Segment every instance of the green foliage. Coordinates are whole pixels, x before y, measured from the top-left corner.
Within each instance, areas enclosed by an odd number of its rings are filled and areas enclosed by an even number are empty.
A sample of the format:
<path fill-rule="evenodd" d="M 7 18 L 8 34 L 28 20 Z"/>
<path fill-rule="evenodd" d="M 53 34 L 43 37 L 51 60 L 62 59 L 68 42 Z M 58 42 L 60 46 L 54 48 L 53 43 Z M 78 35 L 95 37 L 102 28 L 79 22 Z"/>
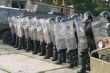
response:
<path fill-rule="evenodd" d="M 105 1 L 107 0 L 47 0 L 51 2 L 50 3 L 58 5 L 63 5 L 61 4 L 65 3 L 65 5 L 69 3 L 68 2 L 72 4 L 74 7 L 74 12 L 77 13 L 83 13 L 87 11 L 92 11 L 94 15 L 98 15 L 100 12 L 105 11 L 110 11 L 110 1 L 108 2 Z"/>
<path fill-rule="evenodd" d="M 71 0 L 73 4 L 74 8 L 74 12 L 79 13 L 83 13 L 87 11 L 91 11 L 94 12 L 96 5 L 92 0 Z"/>

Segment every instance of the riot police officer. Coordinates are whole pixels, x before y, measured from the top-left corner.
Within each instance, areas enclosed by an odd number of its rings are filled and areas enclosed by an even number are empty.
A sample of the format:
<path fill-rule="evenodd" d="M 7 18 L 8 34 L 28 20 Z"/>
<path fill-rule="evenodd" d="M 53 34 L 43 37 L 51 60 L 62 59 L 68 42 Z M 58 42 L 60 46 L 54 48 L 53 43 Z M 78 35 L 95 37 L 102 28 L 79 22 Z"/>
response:
<path fill-rule="evenodd" d="M 14 48 L 17 48 L 19 43 L 19 39 L 18 34 L 17 25 L 19 21 L 19 17 L 18 15 L 15 19 L 15 22 L 14 27 L 16 35 L 16 39 L 15 43 Z"/>
<path fill-rule="evenodd" d="M 43 56 L 46 54 L 46 48 L 45 50 L 46 44 L 44 40 L 44 38 L 42 26 L 44 23 L 45 19 L 39 19 L 38 25 L 37 28 L 37 36 L 38 34 L 37 38 L 40 38 L 38 39 L 40 43 L 40 49 L 39 50 L 40 54 L 38 55 Z"/>
<path fill-rule="evenodd" d="M 67 25 L 67 30 L 64 32 L 67 32 L 68 30 L 69 34 L 64 35 L 68 37 L 65 37 L 66 41 L 65 39 L 66 42 L 67 48 L 67 57 L 69 61 L 69 65 L 68 68 L 75 68 L 73 67 L 78 66 L 78 48 L 77 50 L 78 43 L 76 30 L 75 26 L 74 22 L 75 24 L 74 19 L 76 16 L 76 14 L 72 15 L 70 18 L 69 16 L 67 20 L 67 24 L 66 27 Z"/>
<path fill-rule="evenodd" d="M 29 32 L 29 28 L 30 28 L 32 24 L 31 17 L 27 17 L 26 19 L 25 32 L 25 36 L 26 48 L 26 52 L 30 52 L 31 51 L 31 47 L 32 45 Z"/>
<path fill-rule="evenodd" d="M 103 11 L 103 13 L 102 11 L 100 15 L 101 19 L 107 19 L 108 23 L 106 25 L 107 32 L 110 37 L 110 13 L 107 11 Z"/>
<path fill-rule="evenodd" d="M 58 57 L 58 54 L 55 41 L 55 33 L 54 26 L 55 24 L 53 26 L 53 34 L 54 32 L 53 39 L 53 57 L 52 61 L 57 61 Z M 61 18 L 62 17 L 58 16 L 55 18 L 55 23 L 58 23 L 60 22 Z"/>
<path fill-rule="evenodd" d="M 81 53 L 81 62 L 82 62 L 80 71 L 77 73 L 86 73 L 86 70 L 90 70 L 90 58 L 89 53 L 90 53 L 94 50 L 96 50 L 96 47 L 94 39 L 92 30 L 91 23 L 93 20 L 93 14 L 89 11 L 87 12 L 85 12 L 84 15 L 84 24 L 83 22 L 84 26 L 84 29 L 87 41 L 87 43 L 88 47 L 82 50 Z M 96 53 L 95 52 L 94 57 L 98 58 L 98 54 Z"/>
<path fill-rule="evenodd" d="M 33 54 L 37 54 L 39 49 L 40 43 L 37 39 L 37 28 L 39 17 L 34 17 L 33 20 L 33 26 L 34 24 L 33 33 L 33 37 L 34 49 Z"/>
<path fill-rule="evenodd" d="M 11 31 L 12 37 L 11 46 L 14 46 L 15 44 L 15 40 L 16 42 L 15 38 L 16 40 L 15 28 L 14 29 L 15 21 L 15 16 L 11 17 L 13 18 L 9 18 L 9 24 Z"/>
<path fill-rule="evenodd" d="M 54 19 L 52 18 L 48 18 L 50 19 L 47 19 L 45 23 L 46 23 L 43 29 L 44 31 L 43 30 L 44 34 L 44 38 L 46 43 L 46 56 L 43 58 L 47 59 L 51 59 L 49 58 L 53 56 L 53 45 L 52 36 L 51 29 L 51 25 L 53 25 L 54 21 Z"/>
<path fill-rule="evenodd" d="M 18 23 L 17 27 L 18 25 L 17 30 L 19 39 L 18 48 L 17 50 L 20 50 L 24 48 L 23 46 L 25 46 L 23 44 L 24 38 L 23 25 L 23 16 L 20 16 Z"/>
<path fill-rule="evenodd" d="M 67 20 L 62 19 L 61 18 L 60 23 L 56 24 L 55 27 L 55 41 L 56 39 L 55 43 L 56 41 L 56 46 L 58 54 L 58 59 L 56 64 L 62 64 L 63 62 L 66 63 L 66 49 L 67 51 L 65 40 L 64 33 L 64 29 L 63 29 L 65 25 L 66 21 Z"/>

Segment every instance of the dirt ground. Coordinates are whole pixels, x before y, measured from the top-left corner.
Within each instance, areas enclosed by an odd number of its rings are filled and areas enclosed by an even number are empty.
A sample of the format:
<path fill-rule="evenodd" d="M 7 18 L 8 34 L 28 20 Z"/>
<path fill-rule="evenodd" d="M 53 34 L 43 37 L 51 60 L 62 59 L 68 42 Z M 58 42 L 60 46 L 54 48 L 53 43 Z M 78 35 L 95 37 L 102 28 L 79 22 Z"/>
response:
<path fill-rule="evenodd" d="M 56 65 L 55 62 L 52 62 L 51 59 L 45 60 L 43 56 L 35 55 L 31 54 L 33 53 L 31 52 L 26 53 L 24 50 L 16 50 L 16 48 L 14 48 L 11 46 L 2 44 L 2 41 L 0 41 L 0 73 L 77 73 L 77 69 L 78 71 L 79 67 L 73 69 L 69 69 L 67 68 L 68 64 L 67 63 L 60 65 Z"/>

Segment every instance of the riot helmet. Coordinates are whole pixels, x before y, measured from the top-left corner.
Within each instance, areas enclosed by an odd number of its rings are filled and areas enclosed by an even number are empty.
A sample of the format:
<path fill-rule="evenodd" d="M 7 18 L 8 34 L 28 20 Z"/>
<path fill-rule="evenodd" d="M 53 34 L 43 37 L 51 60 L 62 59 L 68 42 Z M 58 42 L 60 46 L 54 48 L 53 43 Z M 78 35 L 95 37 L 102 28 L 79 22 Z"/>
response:
<path fill-rule="evenodd" d="M 84 13 L 84 21 L 88 21 L 89 20 L 93 21 L 93 16 L 92 12 L 88 11 Z"/>
<path fill-rule="evenodd" d="M 68 18 L 67 16 L 67 20 L 71 20 L 71 16 L 69 16 Z"/>
<path fill-rule="evenodd" d="M 60 22 L 61 18 L 62 17 L 58 16 L 55 18 L 55 22 Z"/>
<path fill-rule="evenodd" d="M 101 12 L 100 16 L 102 19 L 105 18 L 109 21 L 110 21 L 110 13 L 108 11 L 104 11 L 102 12 Z"/>
<path fill-rule="evenodd" d="M 61 19 L 60 22 L 66 22 L 66 20 L 65 19 Z"/>

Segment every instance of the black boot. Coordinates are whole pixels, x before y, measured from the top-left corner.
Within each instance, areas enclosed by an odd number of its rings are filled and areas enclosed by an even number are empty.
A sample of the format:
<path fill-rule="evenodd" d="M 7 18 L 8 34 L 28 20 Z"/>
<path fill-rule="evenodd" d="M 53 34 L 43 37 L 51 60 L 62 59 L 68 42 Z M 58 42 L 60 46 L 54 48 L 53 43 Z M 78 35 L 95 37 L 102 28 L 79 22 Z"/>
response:
<path fill-rule="evenodd" d="M 82 62 L 81 66 L 82 66 L 80 70 L 79 69 L 78 73 L 86 73 L 86 65 L 89 63 L 87 61 L 89 58 L 88 50 L 83 50 L 83 52 L 81 52 L 81 60 L 82 58 L 81 62 Z"/>
<path fill-rule="evenodd" d="M 25 51 L 26 47 L 25 36 L 23 36 L 23 48 Z"/>
<path fill-rule="evenodd" d="M 57 61 L 58 57 L 58 55 L 57 51 L 56 46 L 53 46 L 53 57 L 52 61 Z"/>
<path fill-rule="evenodd" d="M 45 55 L 44 59 L 50 59 L 49 52 L 49 45 L 47 44 L 45 49 L 46 51 L 46 57 Z"/>
<path fill-rule="evenodd" d="M 34 50 L 32 54 L 37 54 L 38 53 L 37 46 L 37 41 L 34 41 Z"/>
<path fill-rule="evenodd" d="M 30 51 L 34 52 L 34 44 L 33 40 L 30 39 L 29 44 L 30 42 Z"/>
<path fill-rule="evenodd" d="M 16 35 L 14 34 L 12 34 L 12 39 L 11 46 L 14 46 L 16 41 Z"/>
<path fill-rule="evenodd" d="M 62 62 L 65 63 L 66 63 L 66 49 L 62 49 Z"/>
<path fill-rule="evenodd" d="M 74 59 L 73 55 L 73 51 L 71 49 L 68 53 L 69 66 L 66 68 L 74 68 L 74 60 L 73 57 Z"/>
<path fill-rule="evenodd" d="M 58 53 L 58 60 L 56 64 L 60 64 L 58 65 L 62 64 L 62 56 L 63 58 L 62 54 L 62 50 L 59 50 Z"/>
<path fill-rule="evenodd" d="M 85 62 L 82 61 L 82 66 L 81 69 L 76 73 L 86 73 L 86 66 Z"/>
<path fill-rule="evenodd" d="M 19 38 L 18 49 L 16 50 L 20 50 L 23 49 L 23 37 L 21 37 Z"/>
<path fill-rule="evenodd" d="M 45 55 L 44 59 L 50 59 L 51 56 L 52 58 L 53 54 L 53 49 L 52 51 L 53 46 L 51 42 L 50 44 L 47 44 L 46 51 L 46 57 Z"/>
<path fill-rule="evenodd" d="M 44 42 L 40 44 L 40 48 L 41 52 L 39 55 L 40 56 L 44 56 L 46 53 L 46 43 Z"/>
<path fill-rule="evenodd" d="M 16 39 L 14 47 L 15 48 L 19 47 L 18 46 L 18 41 L 19 39 L 16 35 Z"/>
<path fill-rule="evenodd" d="M 77 50 L 75 49 L 73 50 L 71 50 L 68 52 L 69 58 L 68 58 L 70 62 L 70 66 L 67 68 L 74 68 L 76 66 L 77 68 L 78 64 L 78 60 L 77 55 Z"/>
<path fill-rule="evenodd" d="M 19 38 L 18 42 L 18 46 L 17 50 L 21 50 L 21 38 Z"/>
<path fill-rule="evenodd" d="M 30 52 L 30 44 L 29 40 L 26 40 L 26 52 Z"/>

